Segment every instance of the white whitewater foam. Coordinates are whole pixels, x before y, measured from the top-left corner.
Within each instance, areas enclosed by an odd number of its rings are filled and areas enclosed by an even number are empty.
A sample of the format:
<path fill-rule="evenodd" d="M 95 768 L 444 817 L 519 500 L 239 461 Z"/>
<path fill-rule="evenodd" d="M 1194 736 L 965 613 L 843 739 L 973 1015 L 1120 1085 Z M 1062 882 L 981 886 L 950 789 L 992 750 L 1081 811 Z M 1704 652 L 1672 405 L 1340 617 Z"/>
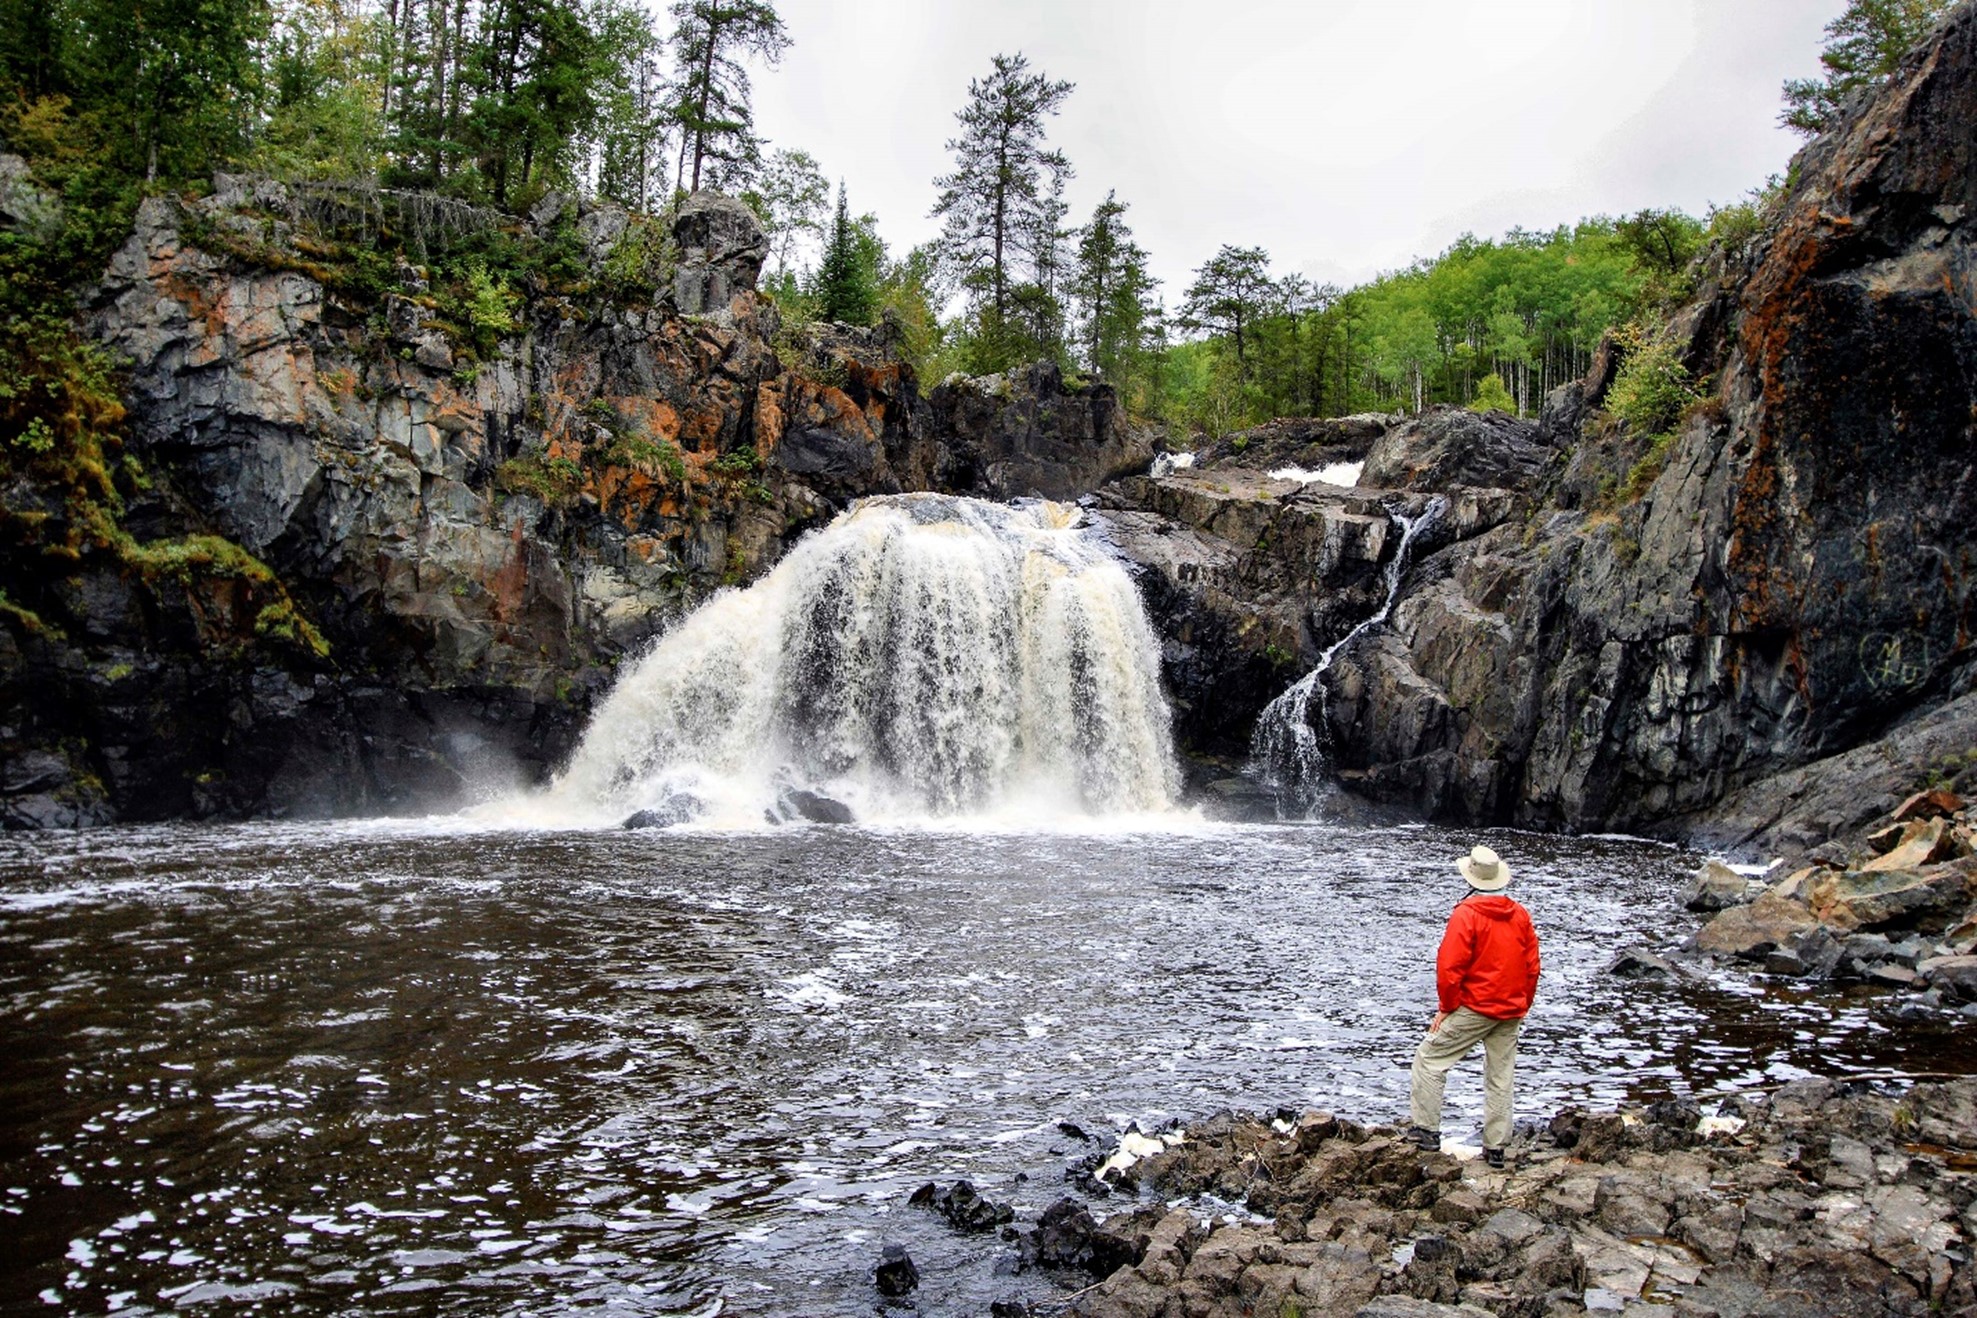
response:
<path fill-rule="evenodd" d="M 1290 465 L 1270 470 L 1267 474 L 1272 479 L 1296 481 L 1302 483 L 1321 483 L 1348 488 L 1356 487 L 1363 470 L 1364 461 L 1330 463 L 1316 470 Z"/>
<path fill-rule="evenodd" d="M 698 823 L 718 827 L 761 826 L 765 813 L 790 786 L 816 791 L 851 806 L 860 821 L 901 822 L 945 817 L 1053 818 L 1152 814 L 1170 809 L 1179 786 L 1168 709 L 1159 681 L 1159 646 L 1128 571 L 1103 543 L 1080 528 L 1076 507 L 1039 501 L 1008 505 L 916 493 L 866 499 L 796 545 L 777 567 L 748 589 L 722 592 L 690 615 L 627 670 L 598 710 L 568 768 L 546 792 L 496 807 L 510 821 L 586 825 L 617 823 L 635 811 L 694 802 Z"/>

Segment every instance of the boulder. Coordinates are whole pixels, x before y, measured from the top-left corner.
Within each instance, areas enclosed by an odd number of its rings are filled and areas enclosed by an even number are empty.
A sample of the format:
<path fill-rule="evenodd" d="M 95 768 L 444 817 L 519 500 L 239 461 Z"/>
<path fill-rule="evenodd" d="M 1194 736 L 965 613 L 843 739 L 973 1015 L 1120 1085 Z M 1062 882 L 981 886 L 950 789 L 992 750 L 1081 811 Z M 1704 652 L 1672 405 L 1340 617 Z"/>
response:
<path fill-rule="evenodd" d="M 1693 877 L 1684 893 L 1684 905 L 1689 910 L 1699 912 L 1719 911 L 1744 902 L 1749 885 L 1747 879 L 1724 863 L 1712 859 L 1705 862 Z"/>
<path fill-rule="evenodd" d="M 701 315 L 725 312 L 738 294 L 755 290 L 769 247 L 767 233 L 753 210 L 741 201 L 704 190 L 687 197 L 673 221 L 673 236 L 680 252 L 672 289 L 674 304 L 682 314 Z"/>
<path fill-rule="evenodd" d="M 855 814 L 850 807 L 839 801 L 806 789 L 790 788 L 783 791 L 774 804 L 765 813 L 766 821 L 773 824 L 789 823 L 800 819 L 822 824 L 849 824 L 855 822 Z"/>
<path fill-rule="evenodd" d="M 1948 789 L 1937 787 L 1915 793 L 1899 804 L 1892 813 L 1893 820 L 1897 823 L 1956 815 L 1966 807 L 1963 798 Z"/>
<path fill-rule="evenodd" d="M 1946 917 L 1963 910 L 1977 892 L 1977 863 L 1966 860 L 1916 869 L 1892 868 L 1825 873 L 1812 883 L 1808 896 L 1810 914 L 1840 930 L 1871 929 L 1912 924 L 1929 917 Z"/>
<path fill-rule="evenodd" d="M 1043 1211 L 1037 1227 L 1023 1237 L 1022 1258 L 1028 1263 L 1049 1268 L 1082 1270 L 1103 1279 L 1121 1267 L 1135 1263 L 1137 1252 L 1133 1242 L 1100 1227 L 1087 1209 L 1076 1200 L 1067 1197 L 1058 1199 Z"/>
<path fill-rule="evenodd" d="M 705 811 L 705 803 L 690 793 L 680 792 L 671 794 L 652 807 L 639 810 L 626 818 L 622 825 L 625 830 L 636 830 L 672 827 L 692 820 Z"/>
<path fill-rule="evenodd" d="M 1494 413 L 1475 413 L 1462 408 L 1438 407 L 1386 431 L 1370 446 L 1359 483 L 1370 488 L 1442 491 L 1457 486 L 1524 488 L 1548 467 L 1556 453 L 1539 439 L 1537 423 Z"/>
<path fill-rule="evenodd" d="M 1722 911 L 1701 930 L 1697 937 L 1697 945 L 1700 950 L 1714 954 L 1761 960 L 1780 947 L 1789 947 L 1797 935 L 1817 926 L 1819 922 L 1805 907 L 1767 891 L 1751 903 Z"/>
<path fill-rule="evenodd" d="M 888 1244 L 883 1247 L 880 1261 L 875 1270 L 875 1285 L 880 1294 L 890 1298 L 902 1297 L 917 1287 L 920 1280 L 918 1270 L 906 1249 L 898 1244 Z"/>
<path fill-rule="evenodd" d="M 1956 842 L 1951 823 L 1943 817 L 1916 820 L 1906 825 L 1896 841 L 1878 857 L 1862 866 L 1867 871 L 1911 870 L 1952 858 L 1956 853 Z"/>
<path fill-rule="evenodd" d="M 0 228 L 15 228 L 37 241 L 58 235 L 62 226 L 62 207 L 56 196 L 36 181 L 30 168 L 22 157 L 9 153 L 0 153 Z"/>
<path fill-rule="evenodd" d="M 1962 1002 L 1977 1002 L 1977 955 L 1955 955 L 1925 959 L 1916 966 L 1917 977 L 1929 988 L 1941 991 L 1946 999 Z"/>

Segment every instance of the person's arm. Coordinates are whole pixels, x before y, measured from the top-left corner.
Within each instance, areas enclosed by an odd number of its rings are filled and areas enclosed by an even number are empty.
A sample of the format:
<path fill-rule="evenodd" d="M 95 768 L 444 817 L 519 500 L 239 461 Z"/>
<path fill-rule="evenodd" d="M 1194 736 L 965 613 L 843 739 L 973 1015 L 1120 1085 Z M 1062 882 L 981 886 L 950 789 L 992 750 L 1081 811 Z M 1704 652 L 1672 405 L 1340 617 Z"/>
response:
<path fill-rule="evenodd" d="M 1450 917 L 1437 957 L 1437 982 L 1438 1010 L 1430 1024 L 1430 1032 L 1437 1030 L 1444 1019 L 1460 1006 L 1460 988 L 1475 955 L 1474 933 L 1463 906 L 1459 904 Z"/>
<path fill-rule="evenodd" d="M 1527 945 L 1527 955 L 1530 995 L 1534 999 L 1542 968 L 1539 942 L 1534 928 L 1527 915 L 1523 922 Z"/>

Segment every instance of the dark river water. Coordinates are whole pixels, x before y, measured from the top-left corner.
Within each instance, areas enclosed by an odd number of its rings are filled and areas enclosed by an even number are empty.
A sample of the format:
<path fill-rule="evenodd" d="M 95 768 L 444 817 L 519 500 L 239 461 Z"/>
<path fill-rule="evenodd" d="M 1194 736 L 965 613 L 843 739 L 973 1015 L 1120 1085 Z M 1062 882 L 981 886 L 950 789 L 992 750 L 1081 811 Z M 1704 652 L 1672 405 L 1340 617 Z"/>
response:
<path fill-rule="evenodd" d="M 15 1312 L 872 1314 L 871 1268 L 885 1242 L 905 1243 L 922 1271 L 921 1314 L 985 1314 L 990 1300 L 1061 1294 L 1052 1278 L 1010 1272 L 1007 1246 L 957 1235 L 904 1199 L 922 1181 L 966 1177 L 1030 1214 L 1063 1193 L 1066 1163 L 1090 1150 L 1057 1130 L 1068 1119 L 1112 1142 L 1121 1128 L 1234 1107 L 1323 1106 L 1360 1119 L 1400 1120 L 1412 1047 L 1431 1009 L 1433 947 L 1460 885 L 1449 862 L 1474 839 L 1433 830 L 1197 825 L 1156 834 L 982 834 L 806 828 L 724 835 L 475 832 L 452 823 L 125 829 L 0 839 L 0 1307 Z M 1795 999 L 1733 975 L 1698 984 L 1637 983 L 1601 973 L 1618 945 L 1672 943 L 1695 926 L 1677 897 L 1694 857 L 1643 843 L 1492 834 L 1544 939 L 1545 977 L 1522 1047 L 1518 1115 L 1865 1067 L 1966 1065 L 1945 1031 L 1890 1032 L 1871 999 Z M 1452 1077 L 1446 1131 L 1469 1137 L 1481 1118 L 1474 1064 Z"/>

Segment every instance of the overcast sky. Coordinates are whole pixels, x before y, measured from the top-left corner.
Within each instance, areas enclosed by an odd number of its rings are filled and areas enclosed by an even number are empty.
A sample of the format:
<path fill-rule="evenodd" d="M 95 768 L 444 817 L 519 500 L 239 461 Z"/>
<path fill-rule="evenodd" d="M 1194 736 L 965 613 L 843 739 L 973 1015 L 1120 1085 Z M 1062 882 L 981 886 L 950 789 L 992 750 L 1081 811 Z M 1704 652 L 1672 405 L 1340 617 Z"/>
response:
<path fill-rule="evenodd" d="M 773 145 L 805 148 L 847 186 L 854 211 L 872 211 L 896 252 L 935 235 L 932 180 L 952 166 L 945 148 L 970 79 L 986 75 L 993 53 L 1022 51 L 1040 71 L 1077 84 L 1049 136 L 1073 161 L 1072 218 L 1081 223 L 1108 189 L 1116 189 L 1172 305 L 1195 267 L 1225 243 L 1266 247 L 1277 269 L 1350 284 L 1441 250 L 1465 230 L 1485 235 L 1656 206 L 1704 207 L 1734 199 L 1786 166 L 1798 139 L 1776 125 L 1782 79 L 1816 73 L 1821 30 L 1844 0 L 1009 0 L 776 0 L 794 43 L 778 69 L 756 71 L 756 123 Z"/>

